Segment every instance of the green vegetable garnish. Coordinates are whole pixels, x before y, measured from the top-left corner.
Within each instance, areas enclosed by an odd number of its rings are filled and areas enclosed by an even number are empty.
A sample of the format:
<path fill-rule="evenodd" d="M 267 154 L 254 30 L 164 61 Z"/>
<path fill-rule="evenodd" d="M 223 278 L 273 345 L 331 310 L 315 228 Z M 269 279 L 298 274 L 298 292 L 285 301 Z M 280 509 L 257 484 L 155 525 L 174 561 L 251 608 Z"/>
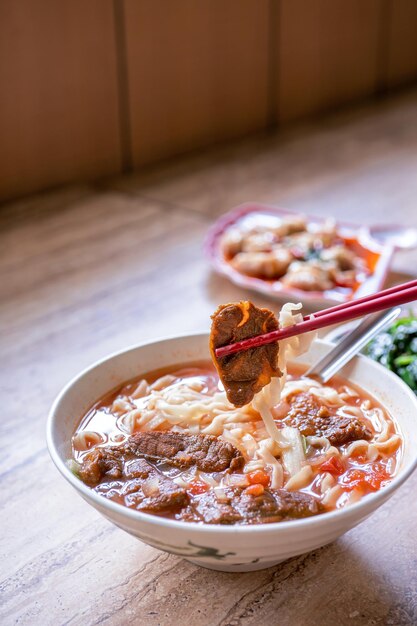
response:
<path fill-rule="evenodd" d="M 78 462 L 73 459 L 68 459 L 66 463 L 66 464 L 69 469 L 75 476 L 79 477 L 79 473 L 80 465 Z"/>
<path fill-rule="evenodd" d="M 365 352 L 370 357 L 383 365 L 395 373 L 417 394 L 417 317 L 410 314 L 406 317 L 401 318 L 394 322 L 388 330 L 380 334 L 372 341 L 368 345 Z"/>
<path fill-rule="evenodd" d="M 307 452 L 308 446 L 306 437 L 303 435 L 301 435 L 302 444 L 303 448 L 304 454 L 307 455 Z"/>
<path fill-rule="evenodd" d="M 403 354 L 395 359 L 394 362 L 394 366 L 397 368 L 402 366 L 406 366 L 413 362 L 417 357 L 416 355 L 412 354 Z"/>

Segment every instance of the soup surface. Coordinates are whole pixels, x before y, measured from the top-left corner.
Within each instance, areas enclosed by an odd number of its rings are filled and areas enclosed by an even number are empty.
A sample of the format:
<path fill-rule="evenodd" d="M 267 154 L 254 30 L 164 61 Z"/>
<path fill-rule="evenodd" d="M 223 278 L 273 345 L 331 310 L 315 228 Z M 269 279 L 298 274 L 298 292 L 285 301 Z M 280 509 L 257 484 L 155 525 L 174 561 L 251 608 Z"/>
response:
<path fill-rule="evenodd" d="M 302 369 L 290 369 L 282 391 L 280 403 L 271 410 L 279 435 L 279 440 L 271 438 L 260 415 L 250 403 L 238 409 L 228 401 L 222 385 L 211 362 L 200 362 L 149 373 L 104 396 L 82 419 L 73 439 L 72 470 L 88 485 L 102 496 L 134 509 L 178 520 L 215 524 L 249 524 L 275 522 L 306 517 L 346 506 L 387 485 L 396 472 L 401 454 L 401 438 L 393 420 L 381 406 L 361 389 L 337 377 L 324 386 L 314 380 L 302 377 Z"/>

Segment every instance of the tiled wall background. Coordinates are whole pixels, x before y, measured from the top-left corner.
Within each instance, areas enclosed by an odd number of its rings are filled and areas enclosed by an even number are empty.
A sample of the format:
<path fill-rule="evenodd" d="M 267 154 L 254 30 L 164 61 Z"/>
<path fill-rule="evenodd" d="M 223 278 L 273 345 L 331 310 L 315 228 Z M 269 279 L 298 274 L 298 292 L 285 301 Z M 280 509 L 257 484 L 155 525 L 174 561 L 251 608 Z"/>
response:
<path fill-rule="evenodd" d="M 278 126 L 360 100 L 385 94 L 417 80 L 417 0 L 59 0 L 1 0 L 0 5 L 0 199 L 7 199 L 67 182 L 92 179 L 124 172 L 214 143 Z"/>

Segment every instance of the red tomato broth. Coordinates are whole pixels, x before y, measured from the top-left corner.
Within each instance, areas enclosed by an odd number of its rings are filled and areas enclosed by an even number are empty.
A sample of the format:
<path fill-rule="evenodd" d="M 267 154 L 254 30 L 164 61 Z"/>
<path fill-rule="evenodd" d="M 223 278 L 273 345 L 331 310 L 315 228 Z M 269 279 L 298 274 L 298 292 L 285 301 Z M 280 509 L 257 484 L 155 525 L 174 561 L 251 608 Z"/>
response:
<path fill-rule="evenodd" d="M 401 445 L 392 455 L 387 458 L 372 462 L 367 461 L 360 463 L 353 456 L 343 460 L 344 469 L 342 473 L 333 474 L 336 479 L 336 484 L 342 488 L 343 493 L 347 494 L 355 490 L 359 491 L 363 496 L 375 492 L 389 484 L 395 474 L 400 462 L 402 449 Z M 320 484 L 326 473 L 331 473 L 333 472 L 323 471 L 320 464 L 315 470 L 314 477 L 309 485 L 299 490 L 309 494 L 320 495 Z"/>
<path fill-rule="evenodd" d="M 213 365 L 208 361 L 199 361 L 155 370 L 131 380 L 108 393 L 95 403 L 82 419 L 76 432 L 86 431 L 98 433 L 102 439 L 97 446 L 112 445 L 126 439 L 128 435 L 118 426 L 118 416 L 111 412 L 112 403 L 120 396 L 127 398 L 143 378 L 151 384 L 163 376 L 170 375 L 175 377 L 175 385 L 194 378 L 203 384 L 202 388 L 207 395 L 211 395 L 222 388 Z M 347 458 L 333 462 L 334 467 L 332 472 L 331 458 L 309 446 L 307 458 L 313 469 L 313 477 L 310 484 L 298 490 L 316 497 L 321 497 L 320 484 L 327 473 L 333 474 L 344 495 L 356 490 L 363 496 L 384 487 L 394 476 L 398 467 L 402 448 L 401 444 L 393 453 L 371 462 L 364 455 L 357 451 Z M 221 487 L 227 484 L 238 485 L 249 495 L 257 496 L 270 486 L 270 473 L 267 467 L 244 474 L 223 472 L 216 475 Z M 157 462 L 156 466 L 167 476 L 183 479 L 188 484 L 187 491 L 192 497 L 197 499 L 212 488 L 204 479 L 204 473 L 194 468 L 184 471 L 173 468 L 167 470 L 162 462 Z M 369 394 L 354 384 L 336 376 L 327 385 L 340 390 L 347 386 L 359 395 L 351 395 L 346 401 L 347 406 L 357 407 L 365 400 L 388 413 Z M 99 485 L 95 488 L 97 492 L 121 504 L 125 503 L 120 491 L 124 488 L 119 480 Z M 289 381 L 299 378 L 305 370 L 303 365 L 289 366 Z M 73 448 L 73 456 L 76 461 L 81 461 L 94 444 L 90 444 L 84 451 Z M 389 415 L 390 434 L 398 433 L 394 420 Z M 376 433 L 376 424 L 363 417 L 374 436 Z M 336 504 L 336 508 L 343 506 L 344 500 L 342 496 Z M 346 450 L 348 444 L 338 447 L 342 455 Z M 254 411 L 254 422 L 260 422 L 260 416 Z M 161 513 L 162 516 L 175 518 L 175 514 Z"/>
<path fill-rule="evenodd" d="M 181 364 L 170 367 L 159 368 L 146 373 L 142 376 L 134 378 L 115 388 L 100 398 L 89 410 L 82 419 L 76 431 L 86 430 L 100 433 L 104 438 L 103 443 L 110 444 L 118 443 L 127 436 L 118 426 L 110 409 L 115 399 L 120 395 L 127 395 L 135 389 L 139 382 L 144 379 L 150 384 L 166 375 L 174 375 L 180 381 L 194 377 L 203 379 L 208 393 L 213 393 L 218 387 L 219 382 L 217 373 L 211 361 L 204 360 Z M 79 460 L 84 455 L 85 450 L 80 451 L 73 449 L 74 459 Z"/>

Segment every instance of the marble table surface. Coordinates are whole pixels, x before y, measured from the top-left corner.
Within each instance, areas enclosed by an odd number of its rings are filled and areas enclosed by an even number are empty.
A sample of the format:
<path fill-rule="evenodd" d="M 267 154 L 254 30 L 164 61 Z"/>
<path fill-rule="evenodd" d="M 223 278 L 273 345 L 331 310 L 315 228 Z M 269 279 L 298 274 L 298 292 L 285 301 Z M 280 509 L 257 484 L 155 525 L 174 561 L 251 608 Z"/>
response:
<path fill-rule="evenodd" d="M 0 209 L 0 276 L 1 378 L 4 406 L 0 423 L 1 532 L 0 537 L 0 624 L 5 625 L 124 624 L 156 625 L 248 625 L 332 626 L 336 624 L 389 624 L 394 626 L 417 624 L 417 498 L 416 474 L 374 516 L 330 545 L 267 570 L 244 574 L 228 574 L 206 570 L 147 546 L 112 525 L 86 504 L 59 475 L 49 458 L 45 442 L 45 420 L 53 398 L 71 377 L 95 360 L 127 345 L 163 335 L 209 328 L 209 316 L 218 304 L 250 295 L 211 273 L 202 253 L 202 239 L 213 218 L 242 201 L 265 201 L 320 216 L 332 215 L 362 224 L 398 222 L 417 226 L 417 92 L 270 136 L 260 136 L 177 161 L 140 174 L 56 190 L 4 205 Z M 397 253 L 389 279 L 393 283 L 417 275 L 417 251 Z M 265 298 L 256 297 L 256 302 L 272 306 Z"/>

